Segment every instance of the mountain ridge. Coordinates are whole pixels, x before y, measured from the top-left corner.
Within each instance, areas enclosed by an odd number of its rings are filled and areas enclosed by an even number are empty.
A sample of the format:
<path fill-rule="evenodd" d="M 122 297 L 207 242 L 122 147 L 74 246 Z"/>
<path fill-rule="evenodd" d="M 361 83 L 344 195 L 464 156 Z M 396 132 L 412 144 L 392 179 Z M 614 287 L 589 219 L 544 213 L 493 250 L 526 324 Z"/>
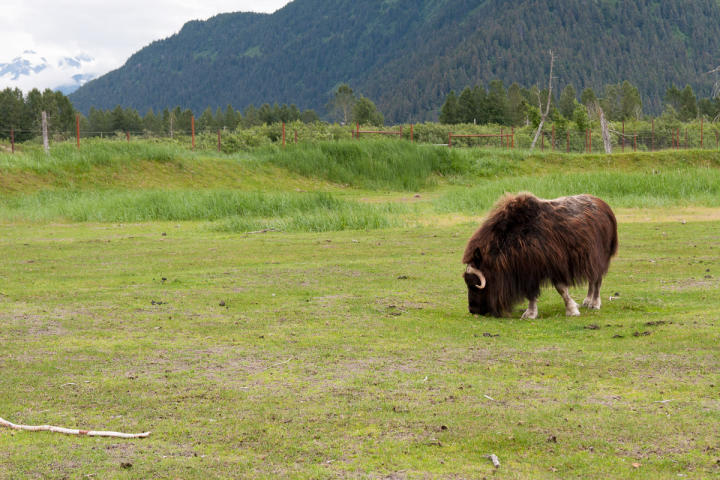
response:
<path fill-rule="evenodd" d="M 440 0 L 368 0 L 359 5 L 351 0 L 295 0 L 273 14 L 224 13 L 203 21 L 189 21 L 176 35 L 154 42 L 132 55 L 123 67 L 87 83 L 69 96 L 78 110 L 86 112 L 92 107 L 110 109 L 119 104 L 142 112 L 180 106 L 198 111 L 231 105 L 237 108 L 266 103 L 293 103 L 302 109 L 313 108 L 322 114 L 334 88 L 344 82 L 374 101 L 390 122 L 433 120 L 449 90 L 501 79 L 507 88 L 514 81 L 524 86 L 545 85 L 549 68 L 548 49 L 556 52 L 557 91 L 570 82 L 578 92 L 588 86 L 600 93 L 604 85 L 628 80 L 639 87 L 647 111 L 661 111 L 665 90 L 673 84 L 692 86 L 699 95 L 709 96 L 714 79 L 705 73 L 720 64 L 720 4 L 715 0 L 635 0 Z"/>

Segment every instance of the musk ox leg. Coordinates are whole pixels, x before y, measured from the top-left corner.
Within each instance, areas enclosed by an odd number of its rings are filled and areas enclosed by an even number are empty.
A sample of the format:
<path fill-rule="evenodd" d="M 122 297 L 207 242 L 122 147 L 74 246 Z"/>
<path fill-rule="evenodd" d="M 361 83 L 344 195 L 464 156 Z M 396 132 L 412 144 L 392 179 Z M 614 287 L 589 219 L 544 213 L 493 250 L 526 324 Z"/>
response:
<path fill-rule="evenodd" d="M 555 284 L 555 288 L 562 297 L 565 303 L 566 311 L 566 316 L 579 316 L 580 314 L 577 303 L 573 300 L 569 294 L 567 286 L 560 284 Z"/>
<path fill-rule="evenodd" d="M 599 279 L 591 280 L 589 283 L 588 293 L 582 305 L 590 309 L 594 309 L 599 310 L 602 304 L 600 294 L 600 287 L 602 283 L 602 277 L 597 278 Z"/>
<path fill-rule="evenodd" d="M 536 319 L 538 314 L 537 303 L 537 298 L 533 298 L 529 300 L 529 304 L 527 309 L 523 314 L 521 318 L 524 319 Z"/>

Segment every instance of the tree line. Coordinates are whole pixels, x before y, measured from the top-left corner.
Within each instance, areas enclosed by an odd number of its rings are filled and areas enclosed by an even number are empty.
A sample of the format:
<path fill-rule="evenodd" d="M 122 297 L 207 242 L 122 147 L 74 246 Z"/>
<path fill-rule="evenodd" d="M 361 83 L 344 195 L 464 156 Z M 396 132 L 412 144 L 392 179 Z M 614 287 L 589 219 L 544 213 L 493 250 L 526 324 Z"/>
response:
<path fill-rule="evenodd" d="M 80 127 L 82 136 L 98 136 L 115 132 L 147 133 L 164 136 L 176 133 L 190 133 L 194 116 L 196 132 L 223 130 L 233 130 L 239 127 L 248 128 L 254 126 L 283 122 L 301 121 L 307 123 L 319 121 L 319 116 L 312 110 L 301 111 L 294 105 L 264 104 L 258 108 L 253 105 L 246 107 L 242 112 L 229 105 L 224 110 L 219 108 L 213 112 L 209 107 L 198 117 L 189 109 L 183 109 L 178 106 L 173 109 L 165 109 L 156 113 L 150 108 L 144 115 L 140 115 L 137 110 L 118 106 L 111 110 L 103 110 L 91 108 L 87 116 L 78 113 L 68 98 L 60 92 L 47 89 L 42 92 L 35 88 L 25 96 L 19 88 L 0 90 L 0 138 L 8 139 L 12 133 L 16 141 L 21 142 L 39 135 L 41 131 L 41 111 L 47 112 L 49 135 L 72 134 L 76 128 L 76 115 L 80 117 Z"/>
<path fill-rule="evenodd" d="M 195 132 L 214 132 L 218 130 L 234 130 L 239 127 L 246 128 L 272 123 L 301 121 L 305 123 L 311 123 L 319 120 L 318 114 L 311 110 L 300 111 L 295 105 L 264 104 L 259 108 L 251 105 L 240 111 L 229 105 L 224 109 L 217 108 L 214 112 L 208 107 L 198 118 L 191 109 L 183 109 L 178 106 L 173 109 L 164 109 L 157 113 L 150 109 L 142 117 L 135 109 L 118 106 L 111 110 L 90 109 L 87 118 L 81 117 L 81 132 L 89 136 L 97 136 L 103 133 L 124 132 L 146 133 L 161 136 L 190 133 L 193 126 L 193 117 Z"/>
<path fill-rule="evenodd" d="M 76 115 L 79 115 L 81 136 L 99 136 L 116 132 L 146 133 L 159 136 L 170 136 L 190 133 L 194 119 L 195 132 L 211 132 L 266 125 L 295 122 L 312 123 L 320 121 L 319 115 L 313 110 L 301 110 L 295 105 L 265 103 L 258 108 L 251 104 L 241 111 L 228 104 L 225 109 L 217 108 L 214 112 L 209 107 L 197 117 L 191 109 L 183 109 L 179 106 L 157 112 L 150 108 L 143 116 L 136 109 L 117 106 L 109 111 L 91 107 L 87 116 L 79 114 L 64 94 L 47 89 L 43 92 L 34 89 L 24 96 L 21 90 L 7 88 L 0 93 L 0 138 L 8 139 L 12 132 L 16 141 L 24 141 L 40 134 L 41 130 L 40 120 L 42 111 L 46 111 L 48 118 L 48 129 L 50 134 L 72 134 L 76 128 Z M 371 100 L 355 93 L 349 85 L 343 83 L 337 89 L 327 107 L 330 116 L 341 123 L 359 122 L 365 124 L 382 125 L 385 119 Z"/>
<path fill-rule="evenodd" d="M 501 80 L 492 80 L 486 89 L 483 85 L 467 86 L 458 96 L 453 90 L 446 96 L 440 111 L 439 122 L 445 124 L 459 124 L 463 123 L 494 124 L 509 126 L 532 125 L 537 126 L 540 118 L 540 111 L 545 109 L 548 96 L 547 89 L 541 91 L 535 86 L 528 89 L 514 83 L 506 89 Z M 550 99 L 551 120 L 563 125 L 573 121 L 579 130 L 586 130 L 589 120 L 589 114 L 597 114 L 598 109 L 602 110 L 607 120 L 614 121 L 639 120 L 644 118 L 642 100 L 638 88 L 627 81 L 617 84 L 607 84 L 599 97 L 592 88 L 585 88 L 578 97 L 573 84 L 566 85 L 557 99 L 552 95 Z M 698 99 L 689 84 L 682 90 L 673 85 L 667 89 L 664 97 L 665 107 L 662 115 L 686 122 L 702 117 L 713 120 L 720 118 L 720 97 Z"/>
<path fill-rule="evenodd" d="M 12 132 L 16 141 L 24 141 L 38 135 L 41 130 L 41 112 L 46 111 L 48 120 L 48 128 L 50 133 L 62 132 L 72 129 L 75 122 L 75 110 L 72 104 L 66 96 L 60 92 L 47 89 L 41 92 L 37 89 L 32 89 L 25 97 L 20 89 L 6 88 L 0 92 L 0 138 L 9 138 Z"/>
<path fill-rule="evenodd" d="M 87 116 L 77 113 L 69 99 L 59 91 L 33 89 L 25 96 L 19 88 L 0 90 L 0 138 L 9 139 L 12 130 L 16 141 L 25 141 L 41 133 L 41 111 L 47 111 L 49 134 L 73 135 L 76 127 L 76 114 L 80 117 L 81 136 L 98 136 L 120 132 L 145 133 L 158 136 L 170 136 L 190 133 L 193 117 L 196 132 L 209 132 L 300 121 L 304 123 L 320 122 L 320 116 L 313 110 L 302 111 L 294 105 L 265 103 L 258 108 L 250 104 L 242 112 L 229 105 L 224 109 L 218 108 L 214 111 L 207 107 L 198 118 L 192 110 L 178 107 L 157 112 L 150 108 L 143 116 L 135 109 L 118 106 L 110 110 L 91 108 Z M 548 98 L 547 90 L 540 90 L 535 86 L 528 89 L 514 83 L 506 89 L 501 80 L 492 80 L 486 89 L 482 84 L 466 88 L 457 96 L 453 90 L 446 96 L 440 112 L 439 121 L 444 124 L 476 123 L 510 126 L 537 125 Z M 590 119 L 600 107 L 609 121 L 620 121 L 644 118 L 642 100 L 637 87 L 626 81 L 619 84 L 608 84 L 599 97 L 591 88 L 584 89 L 579 96 L 572 84 L 566 85 L 557 99 L 551 95 L 550 120 L 562 131 L 573 128 L 584 132 L 590 125 Z M 384 117 L 371 100 L 356 93 L 348 84 L 340 84 L 326 107 L 329 118 L 342 124 L 384 125 Z M 681 89 L 673 85 L 666 90 L 664 118 L 687 122 L 699 118 L 720 119 L 720 98 L 708 98 L 698 99 L 689 85 Z"/>

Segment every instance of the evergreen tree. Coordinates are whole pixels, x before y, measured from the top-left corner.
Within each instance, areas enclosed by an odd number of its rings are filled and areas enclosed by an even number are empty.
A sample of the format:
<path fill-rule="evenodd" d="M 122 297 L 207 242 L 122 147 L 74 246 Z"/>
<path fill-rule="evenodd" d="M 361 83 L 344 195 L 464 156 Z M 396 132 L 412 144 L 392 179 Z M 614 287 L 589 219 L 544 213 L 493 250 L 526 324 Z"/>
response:
<path fill-rule="evenodd" d="M 490 123 L 502 125 L 507 125 L 509 124 L 507 112 L 508 112 L 508 107 L 507 94 L 502 81 L 498 79 L 495 79 L 489 84 L 486 105 L 487 117 L 487 122 Z"/>
<path fill-rule="evenodd" d="M 32 138 L 32 123 L 26 103 L 21 90 L 16 88 L 15 89 L 5 88 L 0 94 L 0 138 L 10 139 L 11 130 L 16 141 L 20 142 Z"/>
<path fill-rule="evenodd" d="M 461 123 L 473 123 L 477 121 L 477 115 L 480 105 L 476 104 L 476 96 L 470 87 L 466 87 L 461 93 L 458 99 L 458 118 Z"/>
<path fill-rule="evenodd" d="M 222 129 L 227 127 L 226 123 L 225 122 L 225 116 L 222 109 L 218 106 L 217 108 L 214 115 L 214 123 L 217 129 Z"/>
<path fill-rule="evenodd" d="M 320 119 L 316 112 L 313 110 L 309 109 L 302 112 L 300 119 L 302 122 L 308 124 L 318 122 L 320 121 Z"/>
<path fill-rule="evenodd" d="M 196 127 L 198 131 L 203 132 L 210 132 L 216 130 L 216 126 L 214 117 L 212 111 L 210 107 L 207 107 L 203 112 L 196 122 Z"/>
<path fill-rule="evenodd" d="M 623 119 L 641 118 L 642 114 L 642 100 L 638 88 L 636 87 L 626 80 L 623 83 L 621 87 L 622 93 L 621 112 Z"/>
<path fill-rule="evenodd" d="M 368 124 L 378 126 L 384 125 L 384 117 L 378 110 L 373 102 L 367 98 L 362 96 L 354 103 L 352 114 L 353 121 L 362 124 Z"/>
<path fill-rule="evenodd" d="M 155 114 L 152 108 L 148 109 L 148 110 L 143 118 L 143 129 L 155 135 L 161 135 L 163 132 L 162 117 Z"/>
<path fill-rule="evenodd" d="M 716 97 L 712 99 L 708 98 L 706 99 L 702 99 L 698 101 L 698 110 L 700 115 L 704 117 L 708 118 L 716 122 L 720 116 L 720 97 Z"/>
<path fill-rule="evenodd" d="M 679 111 L 680 117 L 683 121 L 692 121 L 698 117 L 697 99 L 690 84 L 686 86 L 681 93 L 681 102 Z"/>
<path fill-rule="evenodd" d="M 454 91 L 452 89 L 447 96 L 445 102 L 441 108 L 439 120 L 441 124 L 454 124 L 459 123 L 459 104 L 458 99 Z"/>
<path fill-rule="evenodd" d="M 254 126 L 261 125 L 257 108 L 251 103 L 243 112 L 243 117 L 241 121 L 241 125 L 245 128 Z M 228 128 L 231 128 L 229 124 L 228 123 Z"/>
<path fill-rule="evenodd" d="M 524 100 L 521 87 L 517 83 L 513 83 L 508 89 L 507 95 L 508 99 L 508 118 L 512 126 L 517 126 L 522 125 L 527 116 L 526 109 L 526 103 Z"/>
<path fill-rule="evenodd" d="M 634 118 L 640 114 L 642 110 L 642 103 L 639 92 L 636 87 L 625 81 L 621 84 L 616 84 L 606 85 L 604 97 L 600 103 L 608 119 L 615 121 L 625 121 Z"/>
<path fill-rule="evenodd" d="M 697 116 L 698 111 L 697 106 L 697 100 L 691 87 L 688 85 L 681 91 L 674 85 L 673 85 L 667 89 L 665 97 L 666 104 L 672 106 L 678 117 L 682 121 L 689 121 L 695 119 Z"/>
<path fill-rule="evenodd" d="M 597 100 L 595 93 L 592 88 L 589 87 L 584 89 L 582 93 L 581 92 L 580 102 L 587 107 L 593 105 Z"/>
<path fill-rule="evenodd" d="M 590 125 L 589 118 L 587 111 L 587 107 L 583 104 L 581 104 L 576 101 L 575 106 L 572 117 L 573 121 L 576 125 L 577 130 L 580 132 L 584 132 L 588 129 Z"/>
<path fill-rule="evenodd" d="M 229 103 L 226 108 L 223 120 L 224 120 L 224 125 L 230 130 L 235 130 L 240 122 L 241 122 L 242 118 L 241 114 L 232 107 Z"/>
<path fill-rule="evenodd" d="M 124 132 L 128 130 L 126 126 L 125 116 L 125 112 L 123 108 L 118 104 L 111 112 L 111 122 L 110 126 L 112 131 Z"/>
<path fill-rule="evenodd" d="M 572 118 L 575 109 L 576 97 L 576 93 L 575 89 L 572 84 L 568 84 L 562 91 L 558 103 L 558 109 L 562 115 L 566 118 Z"/>
<path fill-rule="evenodd" d="M 484 86 L 475 85 L 472 90 L 472 92 L 474 99 L 473 101 L 476 108 L 475 112 L 473 116 L 473 120 L 480 124 L 488 124 L 487 98 L 487 92 Z"/>

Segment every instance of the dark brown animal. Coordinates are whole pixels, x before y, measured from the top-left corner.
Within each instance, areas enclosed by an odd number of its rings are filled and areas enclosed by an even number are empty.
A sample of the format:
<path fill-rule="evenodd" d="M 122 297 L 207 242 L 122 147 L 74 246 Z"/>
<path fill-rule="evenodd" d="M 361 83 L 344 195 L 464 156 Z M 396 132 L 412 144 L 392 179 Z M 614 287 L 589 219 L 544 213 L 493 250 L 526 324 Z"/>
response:
<path fill-rule="evenodd" d="M 467 266 L 463 276 L 468 289 L 469 312 L 475 314 L 501 316 L 507 315 L 515 304 L 527 297 L 529 305 L 522 318 L 537 318 L 537 299 L 544 284 L 552 283 L 565 301 L 566 315 L 579 316 L 578 306 L 568 293 L 568 288 L 584 282 L 589 282 L 588 294 L 582 306 L 597 310 L 601 307 L 600 290 L 603 276 L 607 273 L 611 257 L 617 252 L 618 243 L 616 219 L 611 209 L 603 200 L 588 194 L 545 200 L 528 193 L 522 193 L 515 196 L 507 195 L 500 199 L 485 221 L 469 240 L 463 258 L 463 263 Z"/>

